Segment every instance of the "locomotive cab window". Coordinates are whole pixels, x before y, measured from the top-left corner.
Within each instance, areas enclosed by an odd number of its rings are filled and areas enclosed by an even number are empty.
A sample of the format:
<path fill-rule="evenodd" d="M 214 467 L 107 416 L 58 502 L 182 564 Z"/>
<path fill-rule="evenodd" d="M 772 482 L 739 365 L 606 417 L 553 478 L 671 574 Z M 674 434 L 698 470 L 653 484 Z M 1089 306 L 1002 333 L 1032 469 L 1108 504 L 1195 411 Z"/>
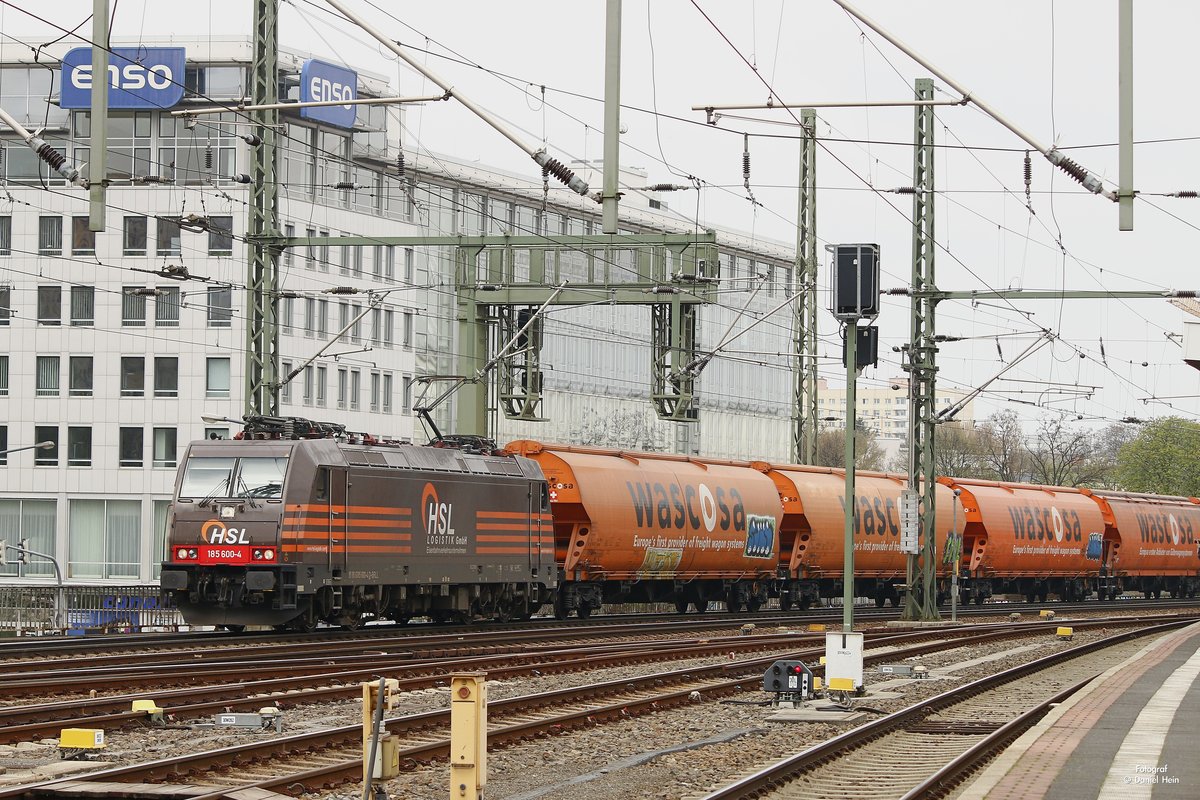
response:
<path fill-rule="evenodd" d="M 241 497 L 276 499 L 281 498 L 285 472 L 288 458 L 284 457 L 239 458 L 238 481 L 238 491 L 232 496 Z"/>
<path fill-rule="evenodd" d="M 327 502 L 329 499 L 329 480 L 330 476 L 328 468 L 323 467 L 318 469 L 317 473 L 316 488 L 316 500 Z"/>
<path fill-rule="evenodd" d="M 212 496 L 227 496 L 235 461 L 235 458 L 219 457 L 190 457 L 188 461 L 180 491 L 180 497 L 201 498 Z"/>
<path fill-rule="evenodd" d="M 260 457 L 248 458 L 214 457 L 192 457 L 188 459 L 180 492 L 180 498 L 237 498 L 280 499 L 287 465 L 287 457 Z"/>

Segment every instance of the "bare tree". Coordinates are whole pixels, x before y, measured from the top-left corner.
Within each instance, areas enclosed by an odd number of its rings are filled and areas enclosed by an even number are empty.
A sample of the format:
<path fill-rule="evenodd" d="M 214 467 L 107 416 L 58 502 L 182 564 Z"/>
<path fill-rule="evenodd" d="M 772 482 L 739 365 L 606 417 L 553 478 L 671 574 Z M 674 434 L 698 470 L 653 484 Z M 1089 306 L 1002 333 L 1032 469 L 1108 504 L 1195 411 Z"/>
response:
<path fill-rule="evenodd" d="M 1028 455 L 1024 443 L 1024 435 L 1020 420 L 1015 412 L 1010 410 L 993 413 L 978 427 L 980 448 L 981 466 L 988 477 L 1000 481 L 1011 482 L 1025 480 L 1029 477 Z"/>
<path fill-rule="evenodd" d="M 936 474 L 964 478 L 975 478 L 986 477 L 983 455 L 983 447 L 980 434 L 973 428 L 957 423 L 938 425 L 934 441 L 934 464 Z"/>
<path fill-rule="evenodd" d="M 845 466 L 845 450 L 846 436 L 844 428 L 822 430 L 817 436 L 815 465 L 838 468 Z M 883 449 L 876 441 L 876 434 L 873 430 L 857 427 L 855 438 L 855 469 L 879 471 L 884 469 L 885 454 Z"/>
<path fill-rule="evenodd" d="M 1063 415 L 1047 415 L 1039 421 L 1036 441 L 1027 449 L 1033 482 L 1053 486 L 1076 486 L 1097 483 L 1105 471 L 1095 457 L 1096 441 L 1093 431 L 1072 426 Z"/>

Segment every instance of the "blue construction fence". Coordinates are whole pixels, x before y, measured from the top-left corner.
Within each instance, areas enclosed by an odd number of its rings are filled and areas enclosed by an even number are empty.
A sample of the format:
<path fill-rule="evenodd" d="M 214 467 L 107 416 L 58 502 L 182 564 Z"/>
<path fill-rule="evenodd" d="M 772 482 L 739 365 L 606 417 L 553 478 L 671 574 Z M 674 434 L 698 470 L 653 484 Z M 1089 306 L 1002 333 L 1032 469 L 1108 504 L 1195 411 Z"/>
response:
<path fill-rule="evenodd" d="M 179 611 L 170 604 L 169 599 L 161 597 L 157 585 L 109 586 L 89 586 L 69 585 L 61 588 L 50 585 L 0 585 L 0 634 L 23 636 L 58 635 L 79 635 L 103 633 L 133 633 L 147 631 L 178 630 L 185 625 Z M 60 607 L 65 608 L 65 614 L 60 612 Z"/>

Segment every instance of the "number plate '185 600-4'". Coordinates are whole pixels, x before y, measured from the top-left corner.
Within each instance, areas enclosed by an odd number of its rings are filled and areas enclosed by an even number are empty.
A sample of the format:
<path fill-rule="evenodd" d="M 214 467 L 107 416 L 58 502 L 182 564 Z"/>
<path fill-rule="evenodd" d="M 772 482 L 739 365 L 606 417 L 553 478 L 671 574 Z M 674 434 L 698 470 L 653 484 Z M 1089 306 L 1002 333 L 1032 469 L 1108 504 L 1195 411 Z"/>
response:
<path fill-rule="evenodd" d="M 199 549 L 198 562 L 202 564 L 243 564 L 251 562 L 250 547 L 242 545 L 201 545 Z"/>

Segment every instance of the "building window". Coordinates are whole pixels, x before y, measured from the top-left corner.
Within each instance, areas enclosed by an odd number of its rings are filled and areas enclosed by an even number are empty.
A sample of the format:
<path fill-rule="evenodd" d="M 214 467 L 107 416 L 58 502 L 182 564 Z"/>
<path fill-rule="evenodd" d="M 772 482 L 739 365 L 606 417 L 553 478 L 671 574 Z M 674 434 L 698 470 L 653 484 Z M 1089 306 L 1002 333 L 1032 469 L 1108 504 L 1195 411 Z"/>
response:
<path fill-rule="evenodd" d="M 229 428 L 225 427 L 206 427 L 204 430 L 204 438 L 207 440 L 224 440 L 229 439 Z"/>
<path fill-rule="evenodd" d="M 405 349 L 411 349 L 413 346 L 414 330 L 414 314 L 410 311 L 403 311 L 402 344 Z"/>
<path fill-rule="evenodd" d="M 402 379 L 402 413 L 407 415 L 411 413 L 413 402 L 413 395 L 412 391 L 413 385 L 413 380 L 411 376 L 405 375 Z"/>
<path fill-rule="evenodd" d="M 390 310 L 384 310 L 384 321 L 383 344 L 387 347 L 392 347 L 394 343 L 394 311 Z"/>
<path fill-rule="evenodd" d="M 405 248 L 404 253 L 404 282 L 410 285 L 414 283 L 415 276 L 414 255 L 414 248 Z"/>
<path fill-rule="evenodd" d="M 179 361 L 178 357 L 154 357 L 154 397 L 176 397 L 178 393 L 178 367 Z"/>
<path fill-rule="evenodd" d="M 283 335 L 291 335 L 293 326 L 294 304 L 295 297 L 286 297 L 282 299 L 280 307 L 280 323 Z"/>
<path fill-rule="evenodd" d="M 233 216 L 213 216 L 209 218 L 210 226 L 208 234 L 208 251 L 210 255 L 233 255 Z"/>
<path fill-rule="evenodd" d="M 382 412 L 388 414 L 392 414 L 392 400 L 393 378 L 392 373 L 385 373 L 382 377 Z"/>
<path fill-rule="evenodd" d="M 6 425 L 0 425 L 0 466 L 6 466 L 8 462 L 8 429 Z"/>
<path fill-rule="evenodd" d="M 371 269 L 372 275 L 377 279 L 383 278 L 384 267 L 383 260 L 381 256 L 381 248 L 378 244 L 371 247 Z"/>
<path fill-rule="evenodd" d="M 208 287 L 207 295 L 208 303 L 207 319 L 209 327 L 231 327 L 232 313 L 232 287 L 226 286 Z"/>
<path fill-rule="evenodd" d="M 370 372 L 370 411 L 377 412 L 380 410 L 380 373 L 376 372 Z"/>
<path fill-rule="evenodd" d="M 144 379 L 145 367 L 145 358 L 138 356 L 121 357 L 121 396 L 128 397 L 140 396 L 144 394 L 145 383 Z"/>
<path fill-rule="evenodd" d="M 395 247 L 390 245 L 385 247 L 385 279 L 389 282 L 394 281 L 395 277 L 395 270 L 396 260 Z"/>
<path fill-rule="evenodd" d="M 38 251 L 39 255 L 62 255 L 62 216 L 41 216 L 39 220 L 39 230 Z"/>
<path fill-rule="evenodd" d="M 93 396 L 93 356 L 71 356 L 69 360 L 69 396 Z"/>
<path fill-rule="evenodd" d="M 179 287 L 171 286 L 157 289 L 155 299 L 155 326 L 160 327 L 179 327 L 181 302 L 181 291 Z"/>
<path fill-rule="evenodd" d="M 71 500 L 69 507 L 69 575 L 73 577 L 106 578 L 137 578 L 140 566 L 140 546 L 141 502 L 137 500 Z"/>
<path fill-rule="evenodd" d="M 283 249 L 283 260 L 284 266 L 289 268 L 294 265 L 294 247 L 287 247 Z M 288 223 L 283 227 L 284 236 L 290 238 L 295 236 L 295 228 L 294 224 Z"/>
<path fill-rule="evenodd" d="M 145 255 L 147 247 L 147 216 L 125 216 L 123 224 L 123 254 L 127 256 Z"/>
<path fill-rule="evenodd" d="M 54 557 L 56 553 L 55 540 L 57 527 L 56 514 L 56 501 L 4 499 L 0 501 L 0 530 L 5 531 L 5 538 L 12 543 L 27 538 L 29 549 Z M 11 563 L 0 567 L 0 574 L 15 576 L 19 571 L 26 576 L 40 575 L 54 576 L 54 567 L 50 562 L 40 559 L 36 559 L 22 566 Z"/>
<path fill-rule="evenodd" d="M 319 246 L 318 253 L 318 266 L 321 271 L 328 272 L 330 265 L 329 248 L 328 240 L 330 237 L 330 232 L 326 230 L 320 230 L 317 235 L 325 241 Z"/>
<path fill-rule="evenodd" d="M 67 443 L 68 451 L 68 466 L 79 467 L 90 467 L 92 462 L 92 428 L 84 426 L 69 426 L 68 431 L 68 439 Z"/>
<path fill-rule="evenodd" d="M 72 216 L 72 242 L 71 251 L 73 255 L 95 255 L 95 232 L 89 229 L 89 216 Z"/>
<path fill-rule="evenodd" d="M 56 326 L 62 325 L 62 291 L 61 286 L 38 286 L 37 291 L 37 321 L 39 325 Z"/>
<path fill-rule="evenodd" d="M 36 356 L 36 396 L 59 396 L 60 390 L 60 356 Z"/>
<path fill-rule="evenodd" d="M 34 465 L 57 466 L 59 458 L 58 448 L 59 440 L 59 430 L 57 426 L 35 426 L 34 437 L 34 442 L 38 444 L 50 442 L 52 447 L 44 449 L 40 447 L 35 449 Z"/>
<path fill-rule="evenodd" d="M 344 301 L 339 302 L 339 331 L 343 331 L 347 330 L 350 324 L 351 317 L 350 312 L 350 306 L 348 302 Z"/>
<path fill-rule="evenodd" d="M 11 255 L 11 224 L 12 220 L 11 216 L 0 216 L 0 256 L 7 256 Z"/>
<path fill-rule="evenodd" d="M 353 324 L 351 330 L 351 340 L 354 342 L 361 342 L 362 336 L 362 309 L 360 304 L 352 303 L 351 307 L 353 315 Z"/>
<path fill-rule="evenodd" d="M 305 267 L 311 270 L 316 268 L 316 248 L 314 243 L 310 241 L 306 246 L 306 260 Z M 316 229 L 312 228 L 306 228 L 305 232 L 305 236 L 310 239 L 315 239 L 316 235 Z"/>
<path fill-rule="evenodd" d="M 157 233 L 156 254 L 160 256 L 178 255 L 182 252 L 180 240 L 181 232 L 179 221 L 161 218 L 156 219 Z"/>
<path fill-rule="evenodd" d="M 144 462 L 144 430 L 140 427 L 121 427 L 119 431 L 119 467 L 142 467 Z"/>
<path fill-rule="evenodd" d="M 10 286 L 4 285 L 0 285 L 0 326 L 9 326 L 12 313 L 12 308 L 11 304 L 12 290 Z"/>
<path fill-rule="evenodd" d="M 377 307 L 372 310 L 371 317 L 371 340 L 373 345 L 382 345 L 382 309 Z"/>
<path fill-rule="evenodd" d="M 303 391 L 302 402 L 306 405 L 311 405 L 313 398 L 313 367 L 311 365 L 304 367 L 303 376 Z"/>
<path fill-rule="evenodd" d="M 326 406 L 327 380 L 327 368 L 322 366 L 316 367 L 316 406 Z"/>
<path fill-rule="evenodd" d="M 351 248 L 347 245 L 341 245 L 340 251 L 339 273 L 343 275 L 349 275 L 352 262 Z M 350 233 L 342 232 L 341 236 L 350 236 Z"/>
<path fill-rule="evenodd" d="M 305 298 L 304 324 L 303 325 L 305 336 L 310 338 L 314 335 L 315 331 L 316 298 Z"/>
<path fill-rule="evenodd" d="M 176 449 L 177 430 L 172 427 L 155 427 L 154 431 L 153 448 L 153 467 L 173 467 L 177 466 Z"/>
<path fill-rule="evenodd" d="M 281 384 L 281 402 L 287 403 L 291 401 L 291 387 L 292 383 L 290 377 L 292 369 L 292 362 L 287 361 L 283 361 L 281 365 L 281 370 L 280 381 L 287 381 Z"/>
<path fill-rule="evenodd" d="M 350 396 L 349 401 L 351 410 L 357 410 L 359 407 L 359 399 L 361 387 L 361 375 L 359 370 L 352 370 L 351 375 Z"/>
<path fill-rule="evenodd" d="M 231 363 L 229 357 L 209 357 L 207 361 L 206 380 L 206 396 L 210 398 L 226 398 L 230 396 L 230 369 Z"/>
<path fill-rule="evenodd" d="M 328 338 L 328 333 L 329 303 L 324 299 L 319 299 L 317 307 L 317 336 L 320 338 Z"/>
<path fill-rule="evenodd" d="M 138 287 L 124 286 L 122 290 L 122 325 L 126 327 L 144 327 L 146 323 L 146 297 L 143 293 L 146 287 Z"/>
<path fill-rule="evenodd" d="M 94 286 L 72 286 L 70 292 L 70 325 L 75 326 L 94 326 Z"/>
<path fill-rule="evenodd" d="M 0 355 L 0 396 L 8 396 L 9 392 L 9 355 Z"/>
<path fill-rule="evenodd" d="M 337 376 L 337 409 L 345 409 L 347 406 L 347 394 L 348 372 L 346 368 L 339 368 Z"/>

